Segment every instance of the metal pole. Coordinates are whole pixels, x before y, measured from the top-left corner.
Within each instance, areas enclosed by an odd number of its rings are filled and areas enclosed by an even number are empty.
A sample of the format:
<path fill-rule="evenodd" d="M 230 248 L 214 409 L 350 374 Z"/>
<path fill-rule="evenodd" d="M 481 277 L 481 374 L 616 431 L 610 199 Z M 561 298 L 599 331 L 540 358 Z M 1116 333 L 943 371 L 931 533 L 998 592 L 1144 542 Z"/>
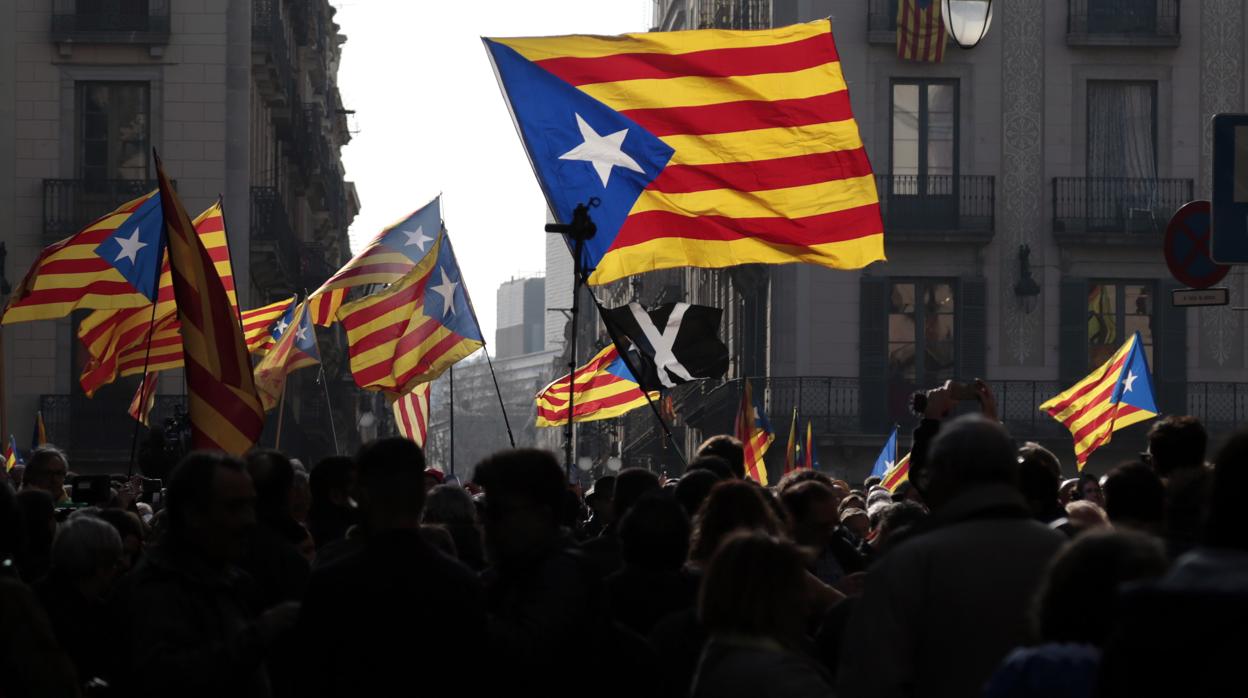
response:
<path fill-rule="evenodd" d="M 565 431 L 565 464 L 569 481 L 571 480 L 575 461 L 575 422 L 574 418 L 575 382 L 577 365 L 578 323 L 580 306 L 579 295 L 582 271 L 582 258 L 584 241 L 578 237 L 574 246 L 574 275 L 572 293 L 570 354 L 567 411 L 567 423 Z"/>
<path fill-rule="evenodd" d="M 279 402 L 279 413 L 275 438 L 274 450 L 279 450 L 283 424 L 284 412 L 284 404 L 286 392 L 286 382 L 283 382 L 283 387 Z"/>
<path fill-rule="evenodd" d="M 333 403 L 328 389 L 327 378 L 324 368 L 324 354 L 321 352 L 314 322 L 309 322 L 318 359 L 318 379 L 322 384 L 327 406 L 327 411 L 333 439 L 335 455 L 342 455 L 336 431 L 336 426 L 333 413 Z M 306 286 L 304 292 L 304 305 L 308 303 L 309 296 Z M 305 307 L 304 316 L 310 312 L 310 307 Z"/>
<path fill-rule="evenodd" d="M 454 379 L 453 364 L 448 368 L 449 384 L 449 399 L 448 403 L 449 409 L 449 455 L 448 462 L 450 475 L 455 475 L 455 430 L 454 419 L 455 415 L 454 400 Z"/>
<path fill-rule="evenodd" d="M 160 282 L 166 250 L 164 242 L 164 235 L 163 230 L 157 250 L 157 262 L 155 266 L 155 280 L 153 288 L 152 309 L 146 341 L 142 380 L 139 391 L 139 404 L 141 412 L 146 404 L 147 392 L 147 380 L 150 361 L 150 354 L 160 295 Z M 128 477 L 133 475 L 137 450 L 137 442 L 140 429 L 143 425 L 141 420 L 136 420 L 132 435 L 132 441 L 127 473 Z"/>

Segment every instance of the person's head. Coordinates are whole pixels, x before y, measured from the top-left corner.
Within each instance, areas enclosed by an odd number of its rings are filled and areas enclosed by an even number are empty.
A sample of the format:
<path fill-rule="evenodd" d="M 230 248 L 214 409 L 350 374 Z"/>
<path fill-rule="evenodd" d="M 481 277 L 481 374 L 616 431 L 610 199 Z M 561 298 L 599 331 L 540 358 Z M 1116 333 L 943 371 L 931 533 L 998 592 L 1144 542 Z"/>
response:
<path fill-rule="evenodd" d="M 982 486 L 999 484 L 1017 486 L 1019 471 L 1017 451 L 1007 432 L 1000 424 L 978 415 L 967 415 L 953 420 L 942 429 L 930 445 L 927 456 L 927 483 L 920 483 L 925 498 L 934 508 L 938 508 L 967 490 Z"/>
<path fill-rule="evenodd" d="M 478 463 L 473 479 L 485 490 L 485 531 L 487 543 L 494 561 L 502 563 L 526 557 L 549 545 L 559 535 L 559 520 L 568 484 L 562 469 L 552 453 L 536 449 L 512 449 L 498 452 Z"/>
<path fill-rule="evenodd" d="M 1019 467 L 1019 487 L 1033 517 L 1046 523 L 1062 515 L 1058 499 L 1059 481 L 1052 468 L 1041 458 L 1021 455 L 1020 448 Z"/>
<path fill-rule="evenodd" d="M 240 558 L 245 548 L 247 538 L 256 521 L 256 490 L 242 460 L 219 452 L 197 451 L 186 456 L 173 470 L 167 483 L 166 506 L 168 532 L 178 544 L 185 546 L 214 566 L 226 565 Z"/>
<path fill-rule="evenodd" d="M 778 493 L 782 494 L 789 489 L 807 482 L 814 481 L 819 482 L 830 488 L 833 482 L 831 477 L 824 473 L 811 469 L 802 468 L 784 475 L 774 489 Z"/>
<path fill-rule="evenodd" d="M 867 506 L 864 498 L 860 496 L 851 494 L 840 499 L 838 506 L 838 513 L 843 515 L 846 510 L 851 509 L 861 509 L 865 511 Z"/>
<path fill-rule="evenodd" d="M 718 456 L 727 462 L 734 477 L 741 479 L 745 478 L 744 447 L 740 440 L 730 435 L 720 434 L 707 439 L 697 448 L 696 456 L 711 455 Z"/>
<path fill-rule="evenodd" d="M 690 469 L 678 481 L 675 491 L 675 497 L 690 518 L 696 514 L 714 486 L 726 478 L 722 478 L 712 471 L 707 469 Z"/>
<path fill-rule="evenodd" d="M 660 489 L 660 484 L 657 475 L 644 468 L 626 468 L 619 473 L 615 485 L 613 499 L 613 511 L 615 516 L 622 519 L 633 505 L 641 496 Z"/>
<path fill-rule="evenodd" d="M 1208 439 L 1206 430 L 1197 418 L 1190 416 L 1169 416 L 1155 422 L 1150 429 L 1148 435 L 1148 449 L 1149 459 L 1154 469 L 1160 477 L 1165 478 L 1176 470 L 1183 468 L 1199 468 L 1204 464 Z"/>
<path fill-rule="evenodd" d="M 828 545 L 832 534 L 840 520 L 837 508 L 837 497 L 830 487 L 819 481 L 806 481 L 783 491 L 780 496 L 791 517 L 793 539 L 801 545 L 821 550 Z"/>
<path fill-rule="evenodd" d="M 690 522 L 681 505 L 669 494 L 659 491 L 651 491 L 639 498 L 619 522 L 619 536 L 622 558 L 626 566 L 647 571 L 672 571 L 679 570 L 687 557 L 690 533 Z"/>
<path fill-rule="evenodd" d="M 424 472 L 424 486 L 426 491 L 431 490 L 432 488 L 445 483 L 446 479 L 445 475 L 441 470 L 431 467 L 427 467 Z"/>
<path fill-rule="evenodd" d="M 428 492 L 424 508 L 423 521 L 428 524 L 438 524 L 446 526 L 459 525 L 475 526 L 477 522 L 476 509 L 471 497 L 463 488 L 452 485 L 439 485 Z"/>
<path fill-rule="evenodd" d="M 295 471 L 293 465 L 288 457 L 279 451 L 267 449 L 253 451 L 246 455 L 245 462 L 256 492 L 256 514 L 259 521 L 274 522 L 293 518 L 291 510 L 292 491 L 294 487 Z"/>
<path fill-rule="evenodd" d="M 1107 476 L 1104 487 L 1105 509 L 1109 519 L 1116 527 L 1123 526 L 1160 534 L 1164 516 L 1165 496 L 1164 486 L 1156 472 L 1142 463 L 1130 462 L 1114 468 Z"/>
<path fill-rule="evenodd" d="M 780 535 L 783 529 L 781 523 L 764 497 L 763 491 L 751 482 L 740 480 L 728 480 L 715 485 L 695 517 L 690 544 L 690 560 L 697 563 L 706 563 L 720 544 L 729 533 L 739 529 L 756 530 L 772 535 Z"/>
<path fill-rule="evenodd" d="M 303 523 L 307 518 L 311 504 L 310 475 L 304 466 L 292 460 L 294 468 L 292 487 L 290 492 L 289 507 L 290 514 L 296 521 Z"/>
<path fill-rule="evenodd" d="M 1078 501 L 1081 499 L 1078 488 L 1080 483 L 1080 478 L 1072 478 L 1064 480 L 1060 485 L 1058 492 L 1058 499 L 1060 504 L 1065 505 L 1073 501 Z"/>
<path fill-rule="evenodd" d="M 118 533 L 122 542 L 123 551 L 122 564 L 122 572 L 128 571 L 136 564 L 142 551 L 145 538 L 143 525 L 138 515 L 132 512 L 114 508 L 108 508 L 100 511 L 97 515 L 100 519 L 110 524 Z"/>
<path fill-rule="evenodd" d="M 863 487 L 869 491 L 874 487 L 881 485 L 883 479 L 879 476 L 869 476 L 864 480 Z"/>
<path fill-rule="evenodd" d="M 50 444 L 45 444 L 34 449 L 27 461 L 23 481 L 23 488 L 42 490 L 52 495 L 54 501 L 58 501 L 64 496 L 64 486 L 68 472 L 68 460 L 64 451 Z"/>
<path fill-rule="evenodd" d="M 869 511 L 878 504 L 892 502 L 892 493 L 884 487 L 877 487 L 869 490 L 866 499 L 867 510 Z"/>
<path fill-rule="evenodd" d="M 873 543 L 876 550 L 881 553 L 887 550 L 901 537 L 906 535 L 915 526 L 922 522 L 928 515 L 927 509 L 920 504 L 912 501 L 902 501 L 886 505 L 879 513 L 879 517 L 876 529 L 876 536 Z"/>
<path fill-rule="evenodd" d="M 1161 543 L 1150 536 L 1132 532 L 1106 532 L 1090 532 L 1075 538 L 1063 548 L 1051 562 L 1037 592 L 1034 613 L 1035 630 L 1040 640 L 1047 643 L 1082 643 L 1101 645 L 1105 641 L 1112 626 L 1118 588 L 1124 583 L 1159 577 L 1167 569 L 1167 560 Z"/>
<path fill-rule="evenodd" d="M 355 459 L 358 466 L 361 503 L 369 533 L 401 528 L 415 529 L 419 527 L 426 496 L 424 454 L 420 447 L 410 440 L 402 437 L 389 437 L 371 441 L 360 448 Z"/>
<path fill-rule="evenodd" d="M 1053 473 L 1053 477 L 1060 481 L 1062 476 L 1061 462 L 1053 452 L 1035 442 L 1025 442 L 1018 450 L 1019 463 L 1034 462 L 1043 465 Z"/>
<path fill-rule="evenodd" d="M 1093 502 L 1085 500 L 1078 500 L 1068 503 L 1065 507 L 1065 511 L 1068 522 L 1079 532 L 1110 527 L 1109 519 L 1102 508 Z"/>
<path fill-rule="evenodd" d="M 686 469 L 686 473 L 690 473 L 698 470 L 705 470 L 714 474 L 718 480 L 725 480 L 735 477 L 732 468 L 727 460 L 720 456 L 708 453 L 697 455 L 690 463 Z"/>
<path fill-rule="evenodd" d="M 47 571 L 47 565 L 54 535 L 57 527 L 55 505 L 52 495 L 45 490 L 27 488 L 17 493 L 17 503 L 22 521 L 21 529 L 24 534 L 24 542 L 19 560 L 22 577 L 28 581 L 34 581 L 42 577 Z"/>
<path fill-rule="evenodd" d="M 87 598 L 98 599 L 106 592 L 123 567 L 123 543 L 116 529 L 93 513 L 82 511 L 74 514 L 59 527 L 52 548 L 52 574 L 72 584 Z"/>
<path fill-rule="evenodd" d="M 801 638 L 810 601 L 806 583 L 806 559 L 798 547 L 780 537 L 756 530 L 737 531 L 726 538 L 709 562 L 699 595 L 698 614 L 704 628 L 711 635 L 731 635 L 772 639 L 788 645 L 796 644 Z"/>
<path fill-rule="evenodd" d="M 1213 547 L 1233 549 L 1243 551 L 1248 550 L 1248 508 L 1244 504 L 1244 497 L 1248 489 L 1248 429 L 1243 429 L 1230 438 L 1217 455 L 1208 499 L 1207 514 L 1203 536 L 1205 544 Z"/>
<path fill-rule="evenodd" d="M 585 498 L 585 502 L 592 512 L 596 520 L 600 523 L 609 523 L 614 520 L 613 501 L 616 483 L 616 475 L 607 475 L 598 478 Z"/>
<path fill-rule="evenodd" d="M 320 508 L 328 506 L 347 507 L 356 487 L 356 471 L 354 459 L 348 456 L 329 456 L 319 461 L 310 474 L 310 485 L 313 508 Z"/>
<path fill-rule="evenodd" d="M 1091 501 L 1104 509 L 1105 505 L 1105 497 L 1099 479 L 1090 473 L 1082 473 L 1079 478 L 1074 499 Z"/>
<path fill-rule="evenodd" d="M 868 514 L 865 510 L 857 508 L 850 508 L 841 512 L 841 524 L 850 532 L 859 539 L 866 539 L 870 532 L 870 519 Z"/>

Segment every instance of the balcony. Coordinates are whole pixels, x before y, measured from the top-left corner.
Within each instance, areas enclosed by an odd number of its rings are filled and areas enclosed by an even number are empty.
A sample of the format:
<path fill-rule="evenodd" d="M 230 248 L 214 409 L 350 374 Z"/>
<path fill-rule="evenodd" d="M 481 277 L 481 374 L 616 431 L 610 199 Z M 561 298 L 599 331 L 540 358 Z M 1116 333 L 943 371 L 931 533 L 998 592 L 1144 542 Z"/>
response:
<path fill-rule="evenodd" d="M 895 45 L 896 37 L 898 4 L 897 0 L 869 0 L 868 7 L 868 18 L 867 37 L 869 43 L 880 45 Z"/>
<path fill-rule="evenodd" d="M 1158 242 L 1172 214 L 1180 207 L 1194 198 L 1194 182 L 1189 179 L 1159 179 L 1058 177 L 1053 179 L 1053 232 L 1060 242 L 1110 243 L 1115 242 Z"/>
<path fill-rule="evenodd" d="M 991 176 L 965 175 L 875 175 L 886 232 L 889 237 L 917 241 L 943 242 L 972 241 L 986 242 L 991 239 L 994 229 L 995 193 L 995 179 Z"/>
<path fill-rule="evenodd" d="M 278 190 L 272 187 L 250 187 L 250 234 L 251 268 L 253 283 L 273 296 L 280 296 L 302 291 L 303 282 L 301 264 L 304 246 L 297 238 L 291 226 L 283 198 Z"/>
<path fill-rule="evenodd" d="M 104 180 L 70 179 L 43 179 L 44 219 L 43 224 L 44 232 L 43 243 L 49 244 L 73 235 L 97 218 L 106 214 L 121 204 L 139 197 L 157 188 L 157 182 L 153 180 L 137 179 L 108 179 Z"/>
<path fill-rule="evenodd" d="M 162 46 L 168 43 L 170 34 L 170 18 L 167 0 L 128 0 L 121 2 L 74 3 L 69 0 L 57 0 L 52 15 L 51 37 L 53 41 L 65 45 L 61 51 L 68 53 L 68 45 L 76 43 L 93 44 L 129 44 L 153 46 Z M 95 5 L 95 10 L 77 9 L 83 5 Z"/>
<path fill-rule="evenodd" d="M 293 61 L 287 26 L 281 14 L 281 4 L 279 0 L 252 0 L 252 69 L 261 95 L 270 107 L 297 107 Z"/>
<path fill-rule="evenodd" d="M 81 474 L 85 472 L 123 472 L 130 457 L 131 436 L 136 424 L 127 412 L 128 400 L 138 385 L 137 375 L 104 389 L 92 400 L 80 394 L 45 394 L 40 396 L 39 408 L 42 412 L 49 441 L 69 452 L 72 470 Z M 150 417 L 150 424 L 163 425 L 166 418 L 172 416 L 175 408 L 184 405 L 184 398 L 179 395 L 157 395 Z M 111 400 L 104 392 L 111 393 Z"/>
<path fill-rule="evenodd" d="M 1180 13 L 1179 0 L 1068 0 L 1067 44 L 1073 46 L 1177 47 L 1180 42 Z"/>

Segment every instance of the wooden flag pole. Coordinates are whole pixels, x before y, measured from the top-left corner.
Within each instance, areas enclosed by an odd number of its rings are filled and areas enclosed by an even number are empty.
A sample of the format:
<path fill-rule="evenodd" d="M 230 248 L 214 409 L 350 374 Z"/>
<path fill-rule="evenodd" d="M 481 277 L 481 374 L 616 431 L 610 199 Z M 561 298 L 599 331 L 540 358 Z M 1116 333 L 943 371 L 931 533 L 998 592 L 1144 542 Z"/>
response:
<path fill-rule="evenodd" d="M 279 413 L 276 431 L 274 449 L 276 450 L 280 450 L 280 442 L 281 438 L 284 414 L 284 403 L 286 392 L 286 383 L 284 380 L 283 385 L 282 392 L 279 399 Z"/>

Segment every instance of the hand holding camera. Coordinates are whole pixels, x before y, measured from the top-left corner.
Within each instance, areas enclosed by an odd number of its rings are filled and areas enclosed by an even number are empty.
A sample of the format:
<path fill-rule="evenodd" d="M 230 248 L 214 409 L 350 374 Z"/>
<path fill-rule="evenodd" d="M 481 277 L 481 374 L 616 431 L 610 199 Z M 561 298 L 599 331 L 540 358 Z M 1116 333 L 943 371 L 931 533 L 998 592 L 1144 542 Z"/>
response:
<path fill-rule="evenodd" d="M 951 380 L 946 381 L 942 386 L 923 392 L 916 392 L 912 398 L 912 410 L 918 416 L 928 419 L 942 420 L 947 418 L 959 402 L 974 401 L 978 403 L 985 417 L 994 420 L 999 420 L 997 402 L 989 386 L 981 379 L 976 379 L 971 383 L 962 383 Z"/>

